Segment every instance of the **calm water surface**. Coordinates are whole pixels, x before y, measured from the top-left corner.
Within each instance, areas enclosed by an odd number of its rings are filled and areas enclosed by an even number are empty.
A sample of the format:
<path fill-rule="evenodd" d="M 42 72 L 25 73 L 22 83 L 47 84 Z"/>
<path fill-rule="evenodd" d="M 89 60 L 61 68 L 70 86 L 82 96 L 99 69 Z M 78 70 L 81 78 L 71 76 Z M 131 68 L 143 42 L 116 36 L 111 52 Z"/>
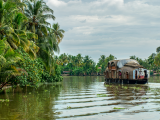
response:
<path fill-rule="evenodd" d="M 160 120 L 160 77 L 156 76 L 157 77 L 150 77 L 149 84 L 143 85 L 119 85 L 121 84 L 113 85 L 104 85 L 104 76 L 97 77 L 96 75 L 91 77 L 65 77 L 63 82 L 60 84 L 46 84 L 41 86 L 37 88 L 26 87 L 22 88 L 17 88 L 3 94 L 0 94 L 0 120 L 52 120 L 56 119 L 63 120 L 100 120 L 104 119 L 111 120 L 129 120 L 127 119 L 134 120 Z M 5 100 L 9 98 L 9 101 Z"/>

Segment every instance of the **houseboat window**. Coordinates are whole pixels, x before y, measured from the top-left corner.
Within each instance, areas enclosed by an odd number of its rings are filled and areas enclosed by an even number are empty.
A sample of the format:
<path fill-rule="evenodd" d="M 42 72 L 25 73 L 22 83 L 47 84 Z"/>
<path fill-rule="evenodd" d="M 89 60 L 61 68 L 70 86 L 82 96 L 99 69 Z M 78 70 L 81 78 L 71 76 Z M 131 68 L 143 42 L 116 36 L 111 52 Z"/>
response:
<path fill-rule="evenodd" d="M 115 66 L 115 63 L 113 62 L 112 61 L 111 66 Z"/>
<path fill-rule="evenodd" d="M 135 77 L 137 80 L 137 71 L 135 71 Z"/>
<path fill-rule="evenodd" d="M 122 77 L 122 74 L 120 70 L 119 72 L 119 79 L 123 78 Z"/>
<path fill-rule="evenodd" d="M 108 64 L 108 68 L 111 69 L 111 66 L 109 62 Z"/>
<path fill-rule="evenodd" d="M 148 77 L 146 69 L 144 72 L 145 74 L 145 78 L 147 78 Z"/>
<path fill-rule="evenodd" d="M 129 74 L 130 73 L 126 72 L 126 79 L 129 79 Z"/>

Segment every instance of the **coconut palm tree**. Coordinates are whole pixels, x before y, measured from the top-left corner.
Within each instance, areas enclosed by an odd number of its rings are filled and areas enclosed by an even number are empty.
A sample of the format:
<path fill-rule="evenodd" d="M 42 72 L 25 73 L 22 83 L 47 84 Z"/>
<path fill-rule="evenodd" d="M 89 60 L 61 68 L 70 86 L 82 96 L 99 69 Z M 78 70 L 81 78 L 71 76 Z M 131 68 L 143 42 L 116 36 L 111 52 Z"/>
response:
<path fill-rule="evenodd" d="M 14 3 L 12 4 L 11 0 L 9 0 L 5 2 L 2 0 L 0 0 L 0 39 L 2 39 L 6 38 L 6 40 L 11 47 L 15 49 L 19 48 L 17 46 L 18 43 L 19 45 L 20 41 L 20 40 L 18 36 L 15 32 L 13 28 L 11 26 L 11 19 L 13 15 L 15 12 L 16 10 L 17 12 L 16 5 Z"/>
<path fill-rule="evenodd" d="M 87 55 L 86 55 L 83 60 L 84 66 L 83 66 L 85 73 L 89 73 L 91 71 L 89 69 L 93 62 L 93 60 Z"/>
<path fill-rule="evenodd" d="M 36 35 L 28 31 L 21 29 L 21 25 L 23 21 L 28 19 L 21 13 L 15 12 L 19 9 L 16 9 L 16 5 L 12 0 L 8 0 L 5 2 L 2 1 L 4 0 L 0 0 L 0 39 L 6 39 L 6 44 L 8 44 L 11 48 L 16 49 L 20 46 L 22 46 L 26 52 L 27 50 L 29 54 L 30 53 L 31 56 L 35 58 L 36 55 L 33 49 L 32 48 L 33 44 L 32 42 L 30 47 L 30 41 L 27 39 L 35 38 L 35 39 L 37 38 Z"/>
<path fill-rule="evenodd" d="M 14 76 L 21 75 L 20 71 L 24 71 L 24 70 L 16 68 L 15 63 L 22 58 L 20 56 L 18 53 L 14 52 L 14 50 L 8 46 L 9 45 L 5 44 L 5 40 L 0 40 L 0 79 L 1 77 L 0 83 L 2 83 L 2 85 L 0 87 L 1 90 L 3 86 L 9 82 L 10 78 L 12 78 Z"/>
<path fill-rule="evenodd" d="M 63 53 L 65 54 L 61 54 L 59 57 L 59 60 L 60 58 L 63 63 L 63 65 L 66 65 L 68 62 L 68 58 L 67 54 Z"/>
<path fill-rule="evenodd" d="M 82 64 L 82 62 L 83 58 L 81 54 L 79 54 L 75 57 L 77 58 L 77 64 L 79 68 Z"/>
<path fill-rule="evenodd" d="M 18 43 L 17 46 L 21 46 L 30 56 L 32 58 L 36 58 L 36 53 L 38 52 L 39 48 L 39 47 L 35 45 L 33 41 L 31 41 L 34 37 L 34 39 L 38 39 L 38 36 L 35 34 L 31 32 L 26 30 L 26 29 L 22 27 L 25 20 L 26 22 L 27 20 L 27 19 L 25 15 L 21 13 L 16 13 L 13 18 L 12 23 L 13 28 L 15 32 L 18 36 L 20 40 L 20 41 L 19 45 Z"/>
<path fill-rule="evenodd" d="M 159 53 L 160 51 L 160 46 L 156 48 L 156 52 Z"/>
<path fill-rule="evenodd" d="M 57 23 L 55 24 L 53 24 L 52 27 L 52 32 L 55 34 L 56 38 L 56 39 L 58 42 L 59 44 L 61 42 L 64 36 L 64 35 L 62 34 L 66 32 L 62 29 L 60 29 L 60 25 Z"/>
<path fill-rule="evenodd" d="M 27 29 L 30 30 L 32 32 L 37 34 L 39 38 L 40 37 L 44 37 L 43 36 L 48 34 L 47 31 L 48 24 L 49 25 L 51 24 L 46 21 L 48 19 L 53 19 L 54 21 L 55 17 L 53 14 L 53 10 L 49 8 L 43 0 L 26 0 L 24 3 L 28 6 L 24 9 L 24 13 L 28 19 L 27 23 L 26 21 Z M 40 38 L 37 40 L 41 40 Z M 46 13 L 51 13 L 49 14 Z M 36 42 L 35 40 L 34 42 Z"/>
<path fill-rule="evenodd" d="M 55 34 L 54 34 L 52 29 L 48 27 L 51 24 L 46 21 L 46 20 L 50 18 L 53 20 L 55 19 L 54 15 L 53 14 L 53 10 L 49 8 L 43 0 L 27 0 L 23 3 L 26 3 L 27 7 L 24 9 L 24 13 L 28 19 L 27 23 L 26 21 L 27 29 L 34 33 L 38 35 L 38 40 L 33 39 L 33 42 L 39 47 L 38 56 L 41 57 L 44 62 L 47 69 L 50 70 L 53 66 L 53 58 L 54 52 L 59 52 L 59 49 L 58 42 L 57 42 Z"/>
<path fill-rule="evenodd" d="M 160 64 L 160 53 L 158 53 L 156 57 L 155 55 L 154 64 L 156 64 L 158 67 Z"/>

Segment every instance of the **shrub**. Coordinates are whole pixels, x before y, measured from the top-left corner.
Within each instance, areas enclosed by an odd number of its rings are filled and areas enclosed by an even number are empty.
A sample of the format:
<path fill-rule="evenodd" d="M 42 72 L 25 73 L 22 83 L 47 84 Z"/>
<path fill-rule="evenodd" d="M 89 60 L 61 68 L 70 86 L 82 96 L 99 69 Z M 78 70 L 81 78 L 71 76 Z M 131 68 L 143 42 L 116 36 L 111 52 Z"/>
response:
<path fill-rule="evenodd" d="M 17 79 L 17 81 L 15 81 L 21 85 L 21 86 L 33 84 L 34 85 L 39 84 L 37 83 L 41 82 L 42 78 L 42 76 L 44 69 L 43 63 L 41 59 L 39 58 L 38 58 L 34 60 L 33 60 L 29 57 L 28 53 L 27 53 L 22 49 L 20 48 L 16 51 L 21 55 L 22 59 L 23 60 L 18 61 L 18 63 L 17 64 L 20 69 L 22 69 L 21 75 L 16 77 Z"/>

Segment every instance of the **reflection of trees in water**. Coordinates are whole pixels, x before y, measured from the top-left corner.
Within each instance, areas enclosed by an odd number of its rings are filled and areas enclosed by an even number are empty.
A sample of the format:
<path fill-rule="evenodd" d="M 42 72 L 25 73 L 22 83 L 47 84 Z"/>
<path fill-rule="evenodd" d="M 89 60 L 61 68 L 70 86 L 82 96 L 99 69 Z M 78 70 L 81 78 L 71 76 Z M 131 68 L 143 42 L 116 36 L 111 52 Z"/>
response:
<path fill-rule="evenodd" d="M 160 75 L 158 76 L 151 76 L 149 79 L 149 83 L 160 83 Z"/>
<path fill-rule="evenodd" d="M 122 100 L 122 102 L 126 100 L 129 101 L 135 100 L 138 99 L 142 99 L 142 97 L 144 94 L 145 96 L 148 88 L 148 86 L 140 85 L 128 85 L 114 84 L 116 85 L 112 84 L 114 85 L 105 85 L 107 90 L 107 93 L 111 95 L 108 96 L 113 96 L 115 97 L 110 99 L 115 100 L 113 99 L 118 100 Z"/>
<path fill-rule="evenodd" d="M 51 84 L 50 84 L 41 85 L 41 86 L 37 88 L 28 87 L 18 88 L 14 90 L 14 93 L 8 93 L 1 95 L 0 96 L 1 99 L 6 99 L 7 94 L 9 97 L 10 102 L 7 103 L 7 102 L 0 103 L 0 118 L 15 119 L 32 119 L 37 120 L 44 119 L 46 120 L 55 119 L 54 114 L 58 114 L 56 113 L 54 113 L 54 108 L 53 108 L 55 103 L 53 102 L 57 99 L 62 88 L 62 86 L 61 84 L 57 85 Z"/>
<path fill-rule="evenodd" d="M 70 76 L 72 77 L 68 76 L 64 78 L 63 85 L 63 94 L 66 92 L 73 93 L 71 94 L 78 93 L 79 93 L 80 90 L 85 90 L 83 89 L 87 90 L 90 86 L 92 86 L 96 80 L 96 77 L 94 76 Z"/>

